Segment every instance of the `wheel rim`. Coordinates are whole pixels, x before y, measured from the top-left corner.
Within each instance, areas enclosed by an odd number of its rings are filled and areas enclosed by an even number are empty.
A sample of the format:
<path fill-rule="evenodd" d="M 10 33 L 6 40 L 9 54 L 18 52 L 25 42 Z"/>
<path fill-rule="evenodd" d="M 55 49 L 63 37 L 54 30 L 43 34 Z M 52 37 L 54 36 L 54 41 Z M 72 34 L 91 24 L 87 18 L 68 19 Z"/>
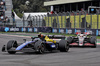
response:
<path fill-rule="evenodd" d="M 43 53 L 45 49 L 43 44 L 42 46 L 41 44 L 41 47 L 39 51 L 41 53 Z"/>
<path fill-rule="evenodd" d="M 67 52 L 69 50 L 69 46 L 70 45 L 66 44 L 65 49 Z"/>
<path fill-rule="evenodd" d="M 56 51 L 58 48 L 58 44 L 56 44 Z"/>

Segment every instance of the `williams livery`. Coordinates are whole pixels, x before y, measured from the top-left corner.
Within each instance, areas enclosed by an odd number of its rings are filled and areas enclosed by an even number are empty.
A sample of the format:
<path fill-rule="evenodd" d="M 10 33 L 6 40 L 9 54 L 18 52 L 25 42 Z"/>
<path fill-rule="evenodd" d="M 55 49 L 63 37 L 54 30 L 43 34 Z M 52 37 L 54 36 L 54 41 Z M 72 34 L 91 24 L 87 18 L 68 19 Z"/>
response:
<path fill-rule="evenodd" d="M 69 48 L 69 45 L 65 39 L 67 37 L 58 36 L 50 35 L 46 36 L 39 34 L 38 37 L 31 37 L 32 40 L 30 41 L 26 41 L 26 39 L 24 39 L 24 43 L 17 43 L 17 41 L 15 40 L 11 40 L 6 44 L 8 45 L 4 45 L 2 49 L 3 52 L 7 51 L 9 54 L 15 54 L 17 52 L 32 52 L 41 53 L 41 54 L 46 51 L 50 51 L 50 52 L 54 50 L 59 50 L 63 52 L 68 52 Z"/>
<path fill-rule="evenodd" d="M 77 37 L 72 37 L 72 36 L 67 38 L 67 42 L 70 44 L 68 45 L 72 47 L 73 46 L 88 47 L 96 48 L 96 44 L 97 40 L 95 36 L 86 36 L 90 34 L 87 32 L 85 34 L 85 32 L 82 34 L 78 32 L 76 33 L 77 35 Z"/>

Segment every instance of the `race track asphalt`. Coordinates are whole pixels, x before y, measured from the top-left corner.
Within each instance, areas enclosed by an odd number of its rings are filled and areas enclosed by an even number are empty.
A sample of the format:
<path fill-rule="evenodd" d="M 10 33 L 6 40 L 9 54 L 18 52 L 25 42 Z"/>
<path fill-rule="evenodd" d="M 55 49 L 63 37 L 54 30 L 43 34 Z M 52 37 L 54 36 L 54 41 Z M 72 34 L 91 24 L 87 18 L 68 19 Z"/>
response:
<path fill-rule="evenodd" d="M 6 52 L 4 52 L 4 53 L 0 51 L 0 66 L 100 66 L 100 47 L 98 44 L 97 48 L 70 48 L 69 52 L 63 52 L 55 51 L 51 53 L 50 52 L 46 52 L 43 54 L 29 53 L 25 53 L 19 52 L 13 55 L 9 54 Z M 2 49 L 2 47 L 5 43 L 6 45 L 8 41 L 13 39 L 14 41 L 14 39 L 18 41 L 19 42 L 23 42 L 23 39 L 27 38 L 27 40 L 32 40 L 28 37 L 22 37 L 10 35 L 0 34 L 0 49 Z M 36 36 L 36 34 L 32 35 L 35 36 Z"/>

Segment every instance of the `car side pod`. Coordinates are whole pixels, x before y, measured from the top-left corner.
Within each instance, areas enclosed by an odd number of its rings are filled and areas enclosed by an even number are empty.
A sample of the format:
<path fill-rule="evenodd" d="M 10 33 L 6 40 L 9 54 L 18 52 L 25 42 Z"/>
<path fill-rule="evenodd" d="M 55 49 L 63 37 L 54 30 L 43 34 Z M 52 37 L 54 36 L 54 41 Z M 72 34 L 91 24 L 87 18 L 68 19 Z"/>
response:
<path fill-rule="evenodd" d="M 26 42 L 22 44 L 16 48 L 16 51 L 19 51 L 23 48 L 30 43 L 32 43 L 32 41 L 28 42 Z"/>

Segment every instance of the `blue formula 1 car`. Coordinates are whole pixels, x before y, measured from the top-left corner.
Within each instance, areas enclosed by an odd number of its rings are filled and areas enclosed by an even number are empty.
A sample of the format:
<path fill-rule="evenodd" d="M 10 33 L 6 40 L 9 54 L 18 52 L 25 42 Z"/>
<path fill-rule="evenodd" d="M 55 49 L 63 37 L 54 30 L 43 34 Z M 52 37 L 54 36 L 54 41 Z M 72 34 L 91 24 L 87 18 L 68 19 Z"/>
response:
<path fill-rule="evenodd" d="M 69 48 L 69 45 L 66 40 L 61 38 L 62 37 L 57 37 L 60 39 L 58 39 L 53 36 L 53 38 L 56 38 L 54 39 L 49 39 L 51 38 L 48 38 L 52 36 L 48 36 L 38 35 L 38 37 L 34 37 L 30 38 L 33 40 L 29 41 L 26 41 L 24 38 L 25 42 L 23 43 L 17 43 L 17 41 L 15 40 L 11 40 L 6 44 L 8 45 L 4 45 L 2 49 L 3 52 L 6 51 L 10 54 L 15 54 L 17 52 L 34 52 L 42 54 L 42 53 L 46 51 L 50 51 L 51 52 L 53 50 L 59 50 L 63 52 L 68 52 Z"/>

